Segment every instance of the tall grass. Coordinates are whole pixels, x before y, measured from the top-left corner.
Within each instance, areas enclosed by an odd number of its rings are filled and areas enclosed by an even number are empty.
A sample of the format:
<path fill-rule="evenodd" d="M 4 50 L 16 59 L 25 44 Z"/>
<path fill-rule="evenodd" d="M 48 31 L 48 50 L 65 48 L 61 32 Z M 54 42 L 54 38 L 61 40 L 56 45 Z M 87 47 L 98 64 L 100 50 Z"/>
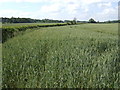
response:
<path fill-rule="evenodd" d="M 9 40 L 3 44 L 3 87 L 6 88 L 12 87 L 13 88 L 99 88 L 118 88 L 120 87 L 120 83 L 119 78 L 120 72 L 118 68 L 119 67 L 118 44 L 117 28 L 117 24 L 86 24 L 82 25 L 67 26 L 59 27 L 55 27 L 43 28 L 40 30 L 38 30 L 24 34 L 25 35 L 15 37 L 10 40 Z"/>
<path fill-rule="evenodd" d="M 44 23 L 46 24 L 41 23 L 43 24 L 37 23 L 29 23 L 31 24 L 26 23 L 22 24 L 21 23 L 19 24 L 3 24 L 2 29 L 2 42 L 4 42 L 8 40 L 8 39 L 13 37 L 19 35 L 20 32 L 23 32 L 27 30 L 27 29 L 31 29 L 43 27 L 47 27 L 60 26 L 64 26 L 68 24 L 64 23 L 46 23 L 48 24 Z"/>

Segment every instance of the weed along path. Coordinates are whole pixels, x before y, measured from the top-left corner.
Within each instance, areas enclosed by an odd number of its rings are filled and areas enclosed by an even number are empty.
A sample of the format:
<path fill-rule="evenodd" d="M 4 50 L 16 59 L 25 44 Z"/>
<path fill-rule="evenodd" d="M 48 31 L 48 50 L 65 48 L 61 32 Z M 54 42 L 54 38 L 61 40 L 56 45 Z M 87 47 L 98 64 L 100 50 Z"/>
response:
<path fill-rule="evenodd" d="M 8 87 L 17 88 L 78 88 L 89 87 L 87 88 L 104 87 L 115 88 L 119 87 L 119 83 L 118 76 L 120 73 L 118 70 L 119 65 L 117 64 L 118 62 L 118 41 L 117 24 L 84 24 L 82 25 L 77 25 L 58 27 L 54 27 L 42 28 L 42 30 L 34 30 L 36 31 L 26 33 L 8 40 L 2 45 L 3 53 L 3 87 L 8 88 Z"/>

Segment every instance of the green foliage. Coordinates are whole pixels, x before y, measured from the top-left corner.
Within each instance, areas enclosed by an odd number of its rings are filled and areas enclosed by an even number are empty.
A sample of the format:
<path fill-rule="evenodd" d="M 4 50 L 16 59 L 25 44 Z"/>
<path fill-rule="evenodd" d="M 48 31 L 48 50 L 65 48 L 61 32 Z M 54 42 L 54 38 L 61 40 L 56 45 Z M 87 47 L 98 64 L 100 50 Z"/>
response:
<path fill-rule="evenodd" d="M 120 23 L 120 20 L 115 20 L 109 21 L 111 20 L 107 21 L 104 21 L 104 23 Z"/>
<path fill-rule="evenodd" d="M 33 24 L 27 25 L 26 23 L 25 25 L 17 24 L 15 27 L 15 24 L 5 25 L 7 24 L 3 25 L 2 30 L 2 42 L 4 42 L 8 40 L 8 39 L 18 35 L 19 33 L 19 32 L 23 31 L 21 32 L 28 30 L 26 29 L 30 29 L 42 27 L 47 27 L 60 26 L 68 25 L 65 23 L 54 23 L 50 24 L 35 24 L 31 25 Z"/>
<path fill-rule="evenodd" d="M 90 20 L 89 18 L 89 23 L 96 23 L 96 22 L 92 17 Z"/>
<path fill-rule="evenodd" d="M 65 23 L 61 20 L 57 20 L 45 19 L 40 20 L 38 19 L 24 18 L 18 18 L 20 17 L 16 18 L 15 17 L 7 18 L 5 17 L 4 19 L 2 16 L 2 23 L 39 23 L 37 22 L 42 23 Z"/>
<path fill-rule="evenodd" d="M 80 25 L 57 27 L 42 28 L 25 34 L 20 36 L 15 37 L 10 40 L 6 41 L 2 46 L 3 52 L 3 87 L 6 88 L 120 88 L 120 83 L 119 79 L 120 73 L 119 69 L 120 65 L 119 66 L 118 44 L 118 29 L 117 24 L 82 24 L 84 25 Z"/>
<path fill-rule="evenodd" d="M 76 21 L 72 20 L 74 21 L 69 21 L 68 20 L 67 25 L 73 25 L 77 24 Z"/>
<path fill-rule="evenodd" d="M 69 25 L 73 25 L 77 24 L 77 21 L 75 17 L 74 20 L 64 20 L 66 21 L 63 21 Z"/>

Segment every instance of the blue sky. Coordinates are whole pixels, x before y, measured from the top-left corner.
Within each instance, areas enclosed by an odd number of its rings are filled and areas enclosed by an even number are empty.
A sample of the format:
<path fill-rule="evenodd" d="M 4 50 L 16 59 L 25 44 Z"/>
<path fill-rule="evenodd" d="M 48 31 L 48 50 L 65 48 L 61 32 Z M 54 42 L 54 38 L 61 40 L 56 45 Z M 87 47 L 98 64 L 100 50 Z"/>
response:
<path fill-rule="evenodd" d="M 75 17 L 79 20 L 81 21 L 86 20 L 86 21 L 91 18 L 93 18 L 98 21 L 100 21 L 113 20 L 118 19 L 118 1 L 120 0 L 0 0 L 0 7 L 3 7 L 1 8 L 0 9 L 0 17 L 22 17 L 38 19 L 45 19 L 43 18 L 54 19 L 65 20 L 69 19 L 71 20 Z"/>

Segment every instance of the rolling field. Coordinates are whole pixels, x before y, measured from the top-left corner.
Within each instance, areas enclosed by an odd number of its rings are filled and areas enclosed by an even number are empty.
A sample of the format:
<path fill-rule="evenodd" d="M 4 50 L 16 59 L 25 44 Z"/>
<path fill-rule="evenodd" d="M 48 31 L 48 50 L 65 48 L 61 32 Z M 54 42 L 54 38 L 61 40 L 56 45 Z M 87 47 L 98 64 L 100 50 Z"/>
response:
<path fill-rule="evenodd" d="M 110 88 L 120 88 L 120 83 L 119 78 L 120 72 L 118 67 L 120 66 L 119 64 L 118 45 L 118 24 L 83 24 L 81 25 L 73 25 L 58 27 L 51 27 L 43 28 L 30 32 L 24 33 L 23 35 L 19 35 L 10 39 L 4 43 L 3 42 L 2 49 L 2 54 L 3 60 L 2 64 L 3 68 L 3 87 L 6 88 L 10 87 L 15 88 L 98 88 L 96 87 L 103 88 L 107 87 Z"/>

